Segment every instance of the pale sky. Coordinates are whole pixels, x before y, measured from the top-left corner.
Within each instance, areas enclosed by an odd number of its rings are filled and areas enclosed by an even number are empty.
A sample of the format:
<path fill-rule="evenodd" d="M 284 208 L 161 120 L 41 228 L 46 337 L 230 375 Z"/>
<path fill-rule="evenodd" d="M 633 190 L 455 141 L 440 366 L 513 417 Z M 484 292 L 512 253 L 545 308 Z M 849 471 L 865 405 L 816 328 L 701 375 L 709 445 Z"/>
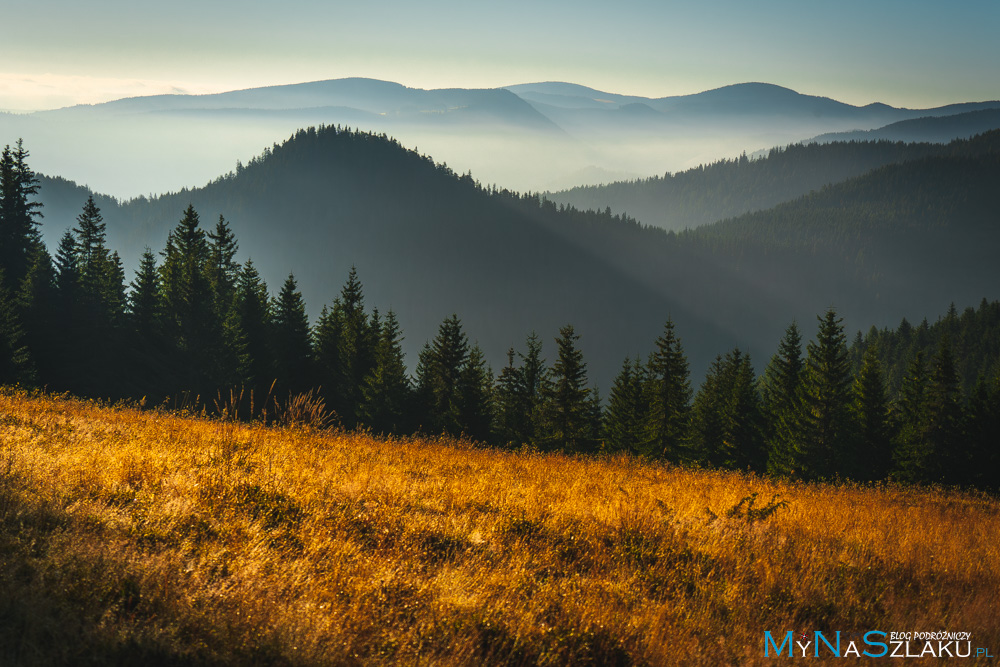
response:
<path fill-rule="evenodd" d="M 876 101 L 915 108 L 1000 98 L 1000 5 L 996 0 L 846 0 L 820 3 L 807 0 L 721 1 L 620 0 L 616 2 L 512 0 L 505 3 L 447 0 L 359 2 L 347 3 L 313 0 L 174 0 L 170 3 L 135 0 L 32 0 L 0 8 L 0 110 L 42 109 L 164 92 L 200 93 L 287 83 L 358 76 L 390 80 L 414 87 L 491 87 L 539 81 L 565 80 L 612 92 L 656 97 L 692 93 L 734 83 L 762 81 L 859 105 Z"/>

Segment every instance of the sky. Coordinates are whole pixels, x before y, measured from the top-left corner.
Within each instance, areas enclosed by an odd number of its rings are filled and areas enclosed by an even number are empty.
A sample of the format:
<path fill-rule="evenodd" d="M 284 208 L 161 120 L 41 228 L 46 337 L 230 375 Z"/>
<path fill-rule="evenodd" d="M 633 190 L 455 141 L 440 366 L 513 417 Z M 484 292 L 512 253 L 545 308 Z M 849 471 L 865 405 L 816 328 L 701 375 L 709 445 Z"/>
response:
<path fill-rule="evenodd" d="M 1000 99 L 1000 3 L 995 0 L 881 0 L 825 2 L 776 0 L 675 2 L 667 0 L 476 2 L 472 0 L 388 0 L 345 3 L 327 0 L 173 0 L 169 3 L 140 0 L 34 0 L 4 5 L 0 12 L 5 37 L 0 41 L 0 110 L 34 110 L 166 92 L 204 93 L 252 87 L 356 76 L 385 79 L 420 88 L 485 88 L 539 81 L 568 81 L 611 92 L 656 97 L 693 93 L 739 82 L 762 81 L 859 105 L 877 101 L 921 109 L 961 101 Z"/>

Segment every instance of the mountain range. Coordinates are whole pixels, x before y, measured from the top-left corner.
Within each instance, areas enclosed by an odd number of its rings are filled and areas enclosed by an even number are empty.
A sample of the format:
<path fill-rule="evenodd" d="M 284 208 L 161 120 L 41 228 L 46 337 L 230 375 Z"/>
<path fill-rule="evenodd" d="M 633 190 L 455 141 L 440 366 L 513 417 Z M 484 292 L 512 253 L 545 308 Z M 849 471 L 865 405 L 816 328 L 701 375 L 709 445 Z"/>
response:
<path fill-rule="evenodd" d="M 656 98 L 622 95 L 559 82 L 511 85 L 505 88 L 478 90 L 459 89 L 421 90 L 383 81 L 355 78 L 258 88 L 207 95 L 159 95 L 24 114 L 0 114 L 0 136 L 23 137 L 32 150 L 36 170 L 60 175 L 122 199 L 201 185 L 257 155 L 262 148 L 304 126 L 340 126 L 390 134 L 403 143 L 450 165 L 458 173 L 472 172 L 478 180 L 512 189 L 539 191 L 646 176 L 690 168 L 724 158 L 839 132 L 874 130 L 895 123 L 929 117 L 946 117 L 999 108 L 1000 102 L 957 104 L 922 110 L 894 108 L 883 104 L 856 106 L 763 83 L 743 83 L 690 95 Z M 960 131 L 939 133 L 935 141 L 967 136 Z"/>

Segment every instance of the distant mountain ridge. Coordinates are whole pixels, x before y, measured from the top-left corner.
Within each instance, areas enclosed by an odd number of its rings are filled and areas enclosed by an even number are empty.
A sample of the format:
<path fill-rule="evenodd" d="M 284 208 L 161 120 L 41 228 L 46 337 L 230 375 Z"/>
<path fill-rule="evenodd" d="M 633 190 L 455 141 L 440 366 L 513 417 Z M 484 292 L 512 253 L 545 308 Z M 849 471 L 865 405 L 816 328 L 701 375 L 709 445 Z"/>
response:
<path fill-rule="evenodd" d="M 850 132 L 828 133 L 814 137 L 806 142 L 827 143 L 837 141 L 868 141 L 885 140 L 889 141 L 946 143 L 956 138 L 966 138 L 1000 128 L 1000 109 L 992 108 L 982 108 L 944 116 L 926 116 L 900 121 L 872 130 L 857 130 Z"/>
<path fill-rule="evenodd" d="M 637 104 L 642 104 L 662 113 L 723 112 L 738 114 L 759 113 L 828 115 L 832 117 L 850 117 L 899 119 L 928 116 L 935 117 L 967 112 L 975 109 L 1000 107 L 1000 102 L 959 103 L 928 109 L 897 108 L 881 103 L 873 103 L 863 106 L 855 106 L 826 97 L 803 94 L 788 88 L 769 83 L 753 82 L 734 84 L 693 94 L 655 98 L 614 94 L 578 85 L 559 82 L 548 82 L 536 84 L 520 84 L 505 87 L 529 102 L 569 109 L 610 109 Z"/>
<path fill-rule="evenodd" d="M 690 95 L 650 98 L 612 93 L 567 83 L 520 84 L 496 89 L 418 89 L 375 79 L 351 78 L 256 88 L 205 95 L 159 95 L 18 115 L 0 115 L 0 136 L 25 138 L 39 172 L 57 174 L 121 198 L 202 185 L 302 127 L 331 125 L 389 134 L 464 173 L 471 171 L 481 181 L 521 191 L 557 190 L 607 180 L 602 174 L 658 175 L 833 132 L 869 130 L 916 117 L 951 115 L 975 109 L 1000 108 L 1000 102 L 952 105 L 926 110 L 897 109 L 880 103 L 859 107 L 765 83 L 742 83 Z"/>

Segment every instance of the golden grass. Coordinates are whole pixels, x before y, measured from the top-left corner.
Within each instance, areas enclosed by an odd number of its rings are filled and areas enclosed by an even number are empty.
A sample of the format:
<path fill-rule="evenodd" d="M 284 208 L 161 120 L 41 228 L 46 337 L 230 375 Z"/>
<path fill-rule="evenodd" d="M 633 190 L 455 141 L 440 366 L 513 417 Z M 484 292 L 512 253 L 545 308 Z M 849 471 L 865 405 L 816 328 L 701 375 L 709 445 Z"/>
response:
<path fill-rule="evenodd" d="M 0 400 L 0 665 L 213 664 L 225 665 L 477 664 L 771 664 L 763 655 L 763 631 L 969 631 L 981 645 L 1000 650 L 1000 501 L 980 495 L 953 491 L 779 482 L 733 473 L 683 470 L 622 457 L 598 459 L 482 450 L 447 438 L 378 439 L 365 434 L 245 425 L 7 391 Z M 789 505 L 758 521 L 726 512 L 754 492 L 758 508 L 777 493 Z"/>

